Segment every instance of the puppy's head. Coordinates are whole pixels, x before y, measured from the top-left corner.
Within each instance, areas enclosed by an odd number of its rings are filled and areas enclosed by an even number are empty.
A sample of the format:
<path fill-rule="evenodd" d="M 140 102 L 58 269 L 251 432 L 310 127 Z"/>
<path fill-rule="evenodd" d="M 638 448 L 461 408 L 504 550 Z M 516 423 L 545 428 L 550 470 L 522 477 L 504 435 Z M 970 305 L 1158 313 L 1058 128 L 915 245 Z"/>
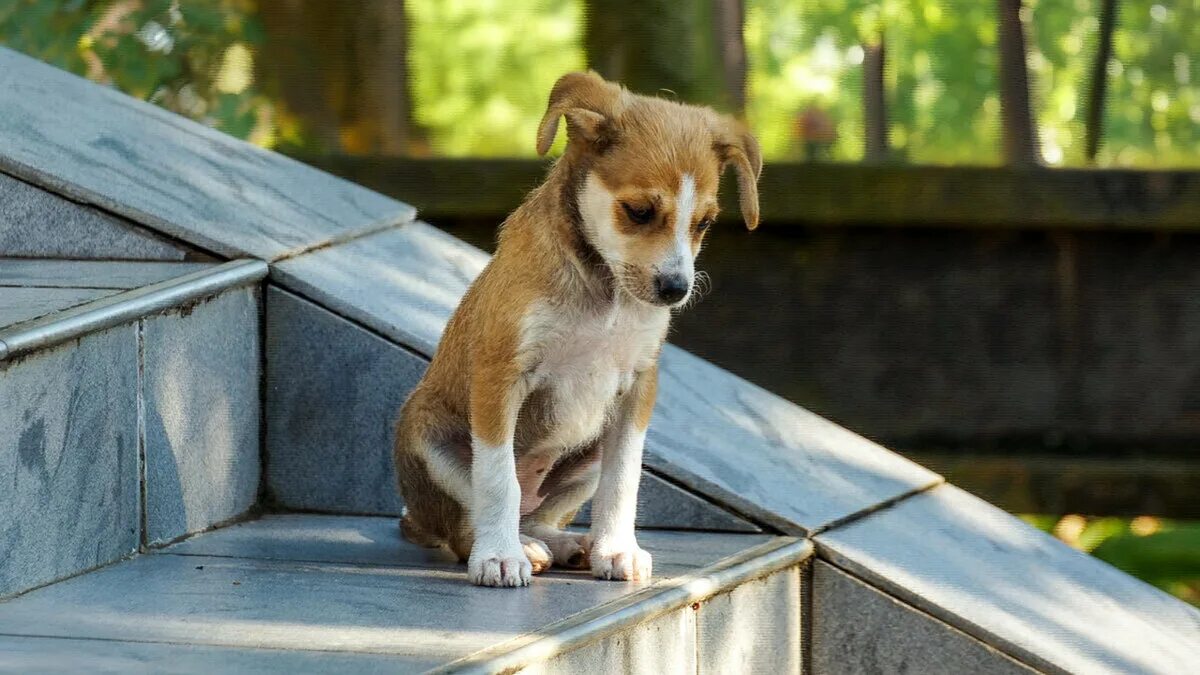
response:
<path fill-rule="evenodd" d="M 549 106 L 538 130 L 538 154 L 546 154 L 555 137 L 560 118 L 567 119 L 568 145 L 563 161 L 571 163 L 573 179 L 571 199 L 587 242 L 602 256 L 623 289 L 640 301 L 657 306 L 677 306 L 687 301 L 694 283 L 695 264 L 704 236 L 718 214 L 717 194 L 720 175 L 727 165 L 737 170 L 742 215 L 749 230 L 756 228 L 759 218 L 757 180 L 763 166 L 757 141 L 739 122 L 708 109 L 635 94 L 592 73 L 571 73 L 560 78 L 551 92 Z"/>

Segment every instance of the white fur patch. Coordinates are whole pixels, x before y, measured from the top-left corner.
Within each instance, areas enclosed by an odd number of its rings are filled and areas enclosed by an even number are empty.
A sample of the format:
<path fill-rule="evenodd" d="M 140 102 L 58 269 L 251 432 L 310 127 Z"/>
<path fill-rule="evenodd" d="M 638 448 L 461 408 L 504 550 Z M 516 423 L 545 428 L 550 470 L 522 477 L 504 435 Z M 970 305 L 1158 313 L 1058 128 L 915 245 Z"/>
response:
<path fill-rule="evenodd" d="M 473 584 L 489 586 L 524 586 L 530 583 L 532 567 L 524 552 L 519 536 L 520 502 L 520 488 L 516 475 L 514 451 L 511 440 L 504 444 L 492 446 L 473 437 L 473 456 L 471 472 L 471 486 L 472 490 L 471 515 L 475 536 L 468 563 L 468 574 Z"/>
<path fill-rule="evenodd" d="M 675 245 L 672 252 L 661 268 L 664 273 L 678 273 L 686 279 L 689 285 L 688 294 L 691 294 L 691 285 L 695 272 L 692 245 L 692 221 L 696 207 L 696 193 L 694 177 L 689 174 L 684 174 L 681 179 L 681 184 L 676 199 Z"/>
<path fill-rule="evenodd" d="M 593 501 L 591 532 L 592 536 L 591 563 L 593 575 L 600 578 L 623 580 L 649 580 L 652 572 L 652 557 L 637 544 L 635 530 L 638 486 L 640 481 L 643 449 L 646 433 L 636 428 L 629 418 L 616 421 L 604 440 L 601 475 Z"/>
<path fill-rule="evenodd" d="M 689 174 L 684 174 L 681 179 L 681 184 L 676 199 L 676 230 L 677 240 L 683 241 L 690 256 L 691 223 L 696 207 L 696 198 L 695 179 Z"/>
<path fill-rule="evenodd" d="M 579 206 L 584 226 L 588 231 L 589 240 L 605 260 L 614 261 L 622 261 L 621 248 L 621 235 L 617 232 L 613 218 L 613 206 L 615 197 L 594 174 L 589 173 L 578 196 Z"/>
<path fill-rule="evenodd" d="M 633 302 L 617 300 L 610 314 L 571 312 L 550 304 L 537 304 L 526 317 L 523 327 L 523 344 L 538 345 L 537 363 L 530 386 L 547 388 L 556 423 L 551 436 L 538 451 L 574 448 L 597 437 L 607 419 L 618 394 L 629 388 L 635 373 L 648 368 L 653 364 L 668 325 L 669 315 L 665 310 Z"/>

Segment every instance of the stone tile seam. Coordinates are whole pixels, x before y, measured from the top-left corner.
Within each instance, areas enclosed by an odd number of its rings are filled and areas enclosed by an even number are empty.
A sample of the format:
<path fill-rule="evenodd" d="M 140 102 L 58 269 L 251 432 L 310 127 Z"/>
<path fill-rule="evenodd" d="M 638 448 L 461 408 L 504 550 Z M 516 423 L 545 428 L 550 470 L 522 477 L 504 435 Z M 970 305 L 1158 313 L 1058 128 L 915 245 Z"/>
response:
<path fill-rule="evenodd" d="M 228 290 L 258 282 L 268 274 L 268 265 L 258 259 L 243 259 L 225 263 L 215 267 L 105 297 L 11 327 L 0 332 L 0 361 L 42 349 L 95 332 L 127 323 L 195 301 L 218 295 Z"/>
<path fill-rule="evenodd" d="M 869 517 L 877 513 L 891 509 L 901 503 L 935 489 L 948 483 L 943 477 L 935 474 L 937 478 L 928 484 L 915 488 L 854 512 L 846 516 L 839 518 L 815 528 L 808 533 L 809 537 L 814 539 L 823 534 L 837 529 L 842 528 Z"/>
<path fill-rule="evenodd" d="M 20 284 L 0 282 L 0 288 L 24 288 L 44 290 L 78 289 L 81 290 L 110 290 L 119 291 L 132 290 L 125 286 L 107 286 L 81 285 L 58 286 L 50 285 Z"/>
<path fill-rule="evenodd" d="M 137 537 L 139 552 L 145 552 L 149 547 L 148 514 L 148 484 L 146 446 L 145 387 L 145 322 L 140 318 L 136 324 L 137 367 L 136 388 L 136 438 L 138 453 L 139 532 Z"/>
<path fill-rule="evenodd" d="M 975 632 L 967 630 L 963 627 L 932 613 L 912 602 L 876 585 L 860 576 L 852 570 L 839 565 L 836 561 L 826 558 L 821 552 L 823 545 L 817 544 L 816 559 L 906 608 L 939 625 L 950 630 L 955 634 L 978 644 L 1000 656 L 1010 659 L 1037 672 L 1058 675 L 1071 675 L 1068 671 L 1058 669 L 1048 670 L 1045 663 L 1035 664 L 1005 645 L 993 643 L 991 634 L 976 624 L 956 615 L 951 615 L 973 628 Z"/>
<path fill-rule="evenodd" d="M 797 568 L 813 555 L 813 546 L 810 540 L 791 537 L 777 537 L 678 578 L 664 580 L 635 593 L 608 602 L 553 623 L 536 632 L 524 635 L 428 671 L 429 674 L 459 673 L 513 673 L 528 665 L 545 661 L 558 655 L 570 652 L 667 614 L 731 591 L 742 585 L 791 568 Z"/>
<path fill-rule="evenodd" d="M 257 363 L 259 368 L 258 377 L 258 457 L 259 479 L 252 511 L 262 513 L 272 496 L 270 491 L 268 466 L 270 461 L 267 417 L 268 407 L 268 346 L 269 340 L 268 331 L 269 325 L 267 313 L 268 291 L 267 284 L 264 283 L 257 294 L 256 302 L 257 318 L 257 329 L 259 333 Z"/>
<path fill-rule="evenodd" d="M 221 642 L 187 642 L 175 640 L 149 640 L 130 637 L 116 638 L 97 636 L 83 636 L 44 634 L 28 634 L 0 632 L 0 637 L 6 637 L 28 639 L 63 640 L 122 644 L 155 645 L 182 647 L 202 647 L 222 650 L 282 652 L 305 654 L 327 654 L 377 656 L 403 658 L 407 655 L 401 652 L 363 649 L 348 650 L 330 649 L 310 649 L 290 647 L 278 647 L 263 645 L 251 645 Z"/>
<path fill-rule="evenodd" d="M 67 574 L 9 595 L 0 595 L 0 605 L 7 602 L 47 587 L 68 581 L 117 564 L 130 561 L 142 555 L 137 550 L 133 550 L 115 559 Z M 1 632 L 0 635 L 10 635 Z"/>
<path fill-rule="evenodd" d="M 116 220 L 121 224 L 141 234 L 149 234 L 160 238 L 167 243 L 185 249 L 193 249 L 198 253 L 222 260 L 229 259 L 229 256 L 223 255 L 202 245 L 183 240 L 179 237 L 162 231 L 156 227 L 114 210 L 103 204 L 69 193 L 65 184 L 59 190 L 55 181 L 41 182 L 34 178 L 29 178 L 15 172 L 11 163 L 0 161 L 0 173 L 24 184 L 82 207 L 90 208 Z M 41 172 L 28 168 L 30 174 L 41 175 Z M 15 171 L 20 171 L 22 167 L 17 167 Z"/>
<path fill-rule="evenodd" d="M 400 213 L 393 214 L 368 224 L 341 232 L 327 239 L 298 247 L 280 254 L 270 259 L 270 263 L 275 264 L 284 262 L 316 252 L 350 243 L 360 239 L 366 238 L 392 230 L 399 229 L 417 222 L 417 213 L 414 208 L 401 202 L 397 202 L 405 207 Z"/>
<path fill-rule="evenodd" d="M 159 553 L 164 549 L 192 538 L 221 529 L 256 520 L 261 515 L 258 509 L 258 505 L 254 504 L 250 508 L 243 512 L 226 519 L 212 523 L 198 530 L 183 533 L 168 540 L 158 541 L 148 541 L 147 546 L 143 553 Z M 199 555 L 197 554 L 171 554 L 175 555 Z M 215 557 L 225 557 L 223 556 L 211 556 Z"/>
<path fill-rule="evenodd" d="M 814 671 L 812 653 L 813 655 L 813 613 L 814 601 L 813 584 L 815 573 L 815 555 L 803 562 L 800 571 L 799 597 L 801 666 L 800 671 L 802 675 L 811 675 Z"/>

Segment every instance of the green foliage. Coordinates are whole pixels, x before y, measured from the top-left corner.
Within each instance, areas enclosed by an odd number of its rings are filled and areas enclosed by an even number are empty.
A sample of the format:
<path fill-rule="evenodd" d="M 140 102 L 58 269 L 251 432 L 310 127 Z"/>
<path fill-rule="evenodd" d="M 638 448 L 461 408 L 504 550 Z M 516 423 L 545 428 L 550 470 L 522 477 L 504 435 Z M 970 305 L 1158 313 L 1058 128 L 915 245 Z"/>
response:
<path fill-rule="evenodd" d="M 1104 144 L 1099 158 L 1102 164 L 1145 166 L 1177 166 L 1200 167 L 1200 0 L 1121 0 L 1114 42 L 1115 63 L 1110 66 L 1110 84 Z"/>
<path fill-rule="evenodd" d="M 1160 531 L 1144 536 L 1139 536 L 1124 529 L 1107 538 L 1092 550 L 1092 554 L 1130 574 L 1193 603 L 1200 605 L 1200 523 L 1167 523 Z"/>
<path fill-rule="evenodd" d="M 1164 520 L 1147 516 L 1132 519 L 1111 517 L 1089 518 L 1078 516 L 1021 515 L 1022 519 L 1034 526 L 1053 534 L 1065 542 L 1190 603 L 1200 605 L 1200 522 Z"/>
<path fill-rule="evenodd" d="M 236 136 L 267 145 L 273 143 L 272 104 L 253 87 L 253 47 L 264 38 L 252 0 L 0 0 L 0 44 L 4 45 L 210 125 Z"/>
<path fill-rule="evenodd" d="M 999 110 L 996 88 L 995 22 L 991 3 L 966 0 L 939 2 L 928 0 L 811 0 L 748 0 L 746 38 L 750 67 L 749 119 L 761 136 L 767 156 L 786 157 L 798 152 L 792 121 L 807 106 L 814 105 L 828 112 L 838 124 L 840 134 L 832 152 L 835 159 L 856 160 L 862 157 L 862 45 L 882 42 L 886 45 L 888 104 L 891 143 L 899 155 L 913 162 L 991 164 L 999 162 L 998 126 Z"/>
<path fill-rule="evenodd" d="M 802 145 L 796 134 L 798 116 L 811 106 L 822 110 L 838 124 L 831 159 L 859 161 L 863 155 L 862 46 L 885 40 L 890 139 L 897 160 L 923 164 L 997 164 L 1001 162 L 995 0 L 745 0 L 748 75 L 747 116 L 770 160 L 800 157 Z M 585 46 L 587 10 L 605 27 L 614 5 L 584 0 L 407 0 L 414 119 L 424 128 L 437 155 L 531 156 L 533 135 L 551 85 L 560 74 L 591 62 L 646 60 L 625 68 L 631 73 L 662 73 L 678 83 L 694 72 L 716 73 L 712 63 L 694 58 L 669 59 L 670 47 L 639 48 L 643 33 L 621 43 L 601 37 Z M 253 82 L 255 46 L 265 40 L 253 0 L 0 0 L 0 43 L 261 144 L 273 144 L 277 125 L 288 121 Z M 1100 166 L 1200 167 L 1200 0 L 1120 0 L 1103 140 L 1098 158 Z M 1083 166 L 1086 110 L 1096 49 L 1101 0 L 1025 0 L 1032 98 L 1045 160 L 1052 165 Z M 678 5 L 657 1 L 625 5 L 657 36 L 700 31 L 709 19 Z M 712 51 L 710 36 L 697 34 L 677 49 Z"/>
<path fill-rule="evenodd" d="M 901 158 L 920 164 L 998 164 L 1000 160 L 1000 106 L 998 97 L 995 1 L 970 0 L 747 0 L 746 40 L 750 66 L 749 117 L 770 158 L 797 156 L 800 146 L 793 132 L 795 117 L 810 104 L 828 111 L 839 125 L 839 138 L 832 151 L 836 160 L 856 160 L 862 158 L 861 53 L 856 46 L 885 38 L 891 141 Z M 1121 0 L 1110 76 L 1105 138 L 1098 161 L 1101 166 L 1200 167 L 1200 0 Z M 1098 34 L 1099 0 L 1026 0 L 1029 65 L 1034 107 L 1046 161 L 1052 165 L 1083 166 L 1085 109 Z"/>
<path fill-rule="evenodd" d="M 537 125 L 545 109 L 548 94 L 558 75 L 586 67 L 582 44 L 583 11 L 581 0 L 406 0 L 410 24 L 410 67 L 416 119 L 426 130 L 437 154 L 452 156 L 528 156 L 534 154 Z"/>

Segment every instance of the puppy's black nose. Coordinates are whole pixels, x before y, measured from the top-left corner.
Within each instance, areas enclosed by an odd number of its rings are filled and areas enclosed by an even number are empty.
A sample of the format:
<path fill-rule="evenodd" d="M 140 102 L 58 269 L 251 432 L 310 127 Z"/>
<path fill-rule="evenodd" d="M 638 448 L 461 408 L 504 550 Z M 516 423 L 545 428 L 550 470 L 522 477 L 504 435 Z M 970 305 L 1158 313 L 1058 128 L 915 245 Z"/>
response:
<path fill-rule="evenodd" d="M 656 294 L 660 301 L 666 304 L 673 304 L 679 301 L 685 297 L 689 289 L 688 281 L 683 275 L 677 274 L 662 274 L 656 276 L 654 280 L 654 285 Z"/>

